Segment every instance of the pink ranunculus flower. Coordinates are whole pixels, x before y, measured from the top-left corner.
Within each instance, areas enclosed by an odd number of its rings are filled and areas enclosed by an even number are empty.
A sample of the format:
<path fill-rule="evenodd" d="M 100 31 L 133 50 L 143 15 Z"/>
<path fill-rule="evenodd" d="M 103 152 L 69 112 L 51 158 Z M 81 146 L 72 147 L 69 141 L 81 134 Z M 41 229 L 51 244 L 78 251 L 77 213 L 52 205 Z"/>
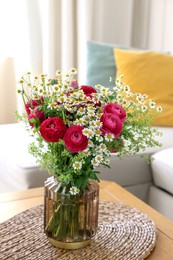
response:
<path fill-rule="evenodd" d="M 102 131 L 103 135 L 110 133 L 114 135 L 115 138 L 119 137 L 120 134 L 122 130 L 122 122 L 118 116 L 112 113 L 105 113 L 101 116 L 100 120 L 103 124 L 101 128 L 101 133 Z"/>
<path fill-rule="evenodd" d="M 72 152 L 80 152 L 84 150 L 88 145 L 88 138 L 84 135 L 83 135 L 82 131 L 84 128 L 83 126 L 77 125 L 71 125 L 67 130 L 64 136 L 64 142 L 67 149 Z"/>
<path fill-rule="evenodd" d="M 53 118 L 49 118 L 43 121 L 40 127 L 40 133 L 43 138 L 48 142 L 57 142 L 60 140 L 58 139 L 63 139 L 65 133 L 67 128 L 62 119 L 58 117 L 51 117 Z"/>
<path fill-rule="evenodd" d="M 97 93 L 96 89 L 91 86 L 85 85 L 83 85 L 79 88 L 81 88 L 86 96 L 92 97 L 93 92 L 94 93 Z"/>
<path fill-rule="evenodd" d="M 74 89 L 77 88 L 78 88 L 78 81 L 73 79 L 73 80 L 70 81 L 70 86 L 74 88 Z"/>
<path fill-rule="evenodd" d="M 106 105 L 103 107 L 103 113 L 112 113 L 118 116 L 119 116 L 120 120 L 121 118 L 121 120 L 123 124 L 126 118 L 126 113 L 124 109 L 118 104 L 114 103 L 110 103 Z"/>

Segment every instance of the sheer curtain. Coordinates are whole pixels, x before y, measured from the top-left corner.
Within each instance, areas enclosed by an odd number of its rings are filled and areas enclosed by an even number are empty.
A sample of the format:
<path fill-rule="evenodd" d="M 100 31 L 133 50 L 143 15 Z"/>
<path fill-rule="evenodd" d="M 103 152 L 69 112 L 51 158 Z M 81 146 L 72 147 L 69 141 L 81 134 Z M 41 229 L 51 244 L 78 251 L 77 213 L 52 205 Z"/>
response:
<path fill-rule="evenodd" d="M 16 83 L 20 76 L 27 71 L 31 71 L 36 74 L 43 72 L 47 73 L 53 78 L 54 72 L 59 68 L 66 72 L 72 67 L 78 68 L 80 82 L 85 84 L 86 59 L 86 44 L 87 40 L 94 40 L 100 42 L 113 43 L 161 51 L 173 51 L 173 33 L 172 29 L 173 21 L 173 0 L 167 0 L 84 0 L 0 0 L 0 33 L 1 37 L 0 46 L 0 124 L 15 122 L 14 111 L 22 107 L 16 93 Z"/>
<path fill-rule="evenodd" d="M 0 36 L 1 34 L 0 49 L 0 124 L 5 123 L 11 123 L 15 122 L 14 111 L 19 110 L 21 112 L 23 108 L 19 98 L 16 93 L 17 87 L 16 81 L 27 71 L 31 71 L 36 74 L 41 73 L 46 73 L 50 76 L 53 77 L 57 69 L 62 69 L 65 73 L 72 67 L 78 67 L 78 57 L 79 42 L 84 41 L 84 38 L 77 35 L 84 32 L 82 26 L 85 17 L 80 15 L 84 12 L 82 1 L 75 0 L 0 0 Z M 87 1 L 83 1 L 86 6 Z"/>
<path fill-rule="evenodd" d="M 27 23 L 25 6 L 24 1 L 20 1 L 18 0 L 14 1 L 6 0 L 0 0 L 0 33 L 1 37 L 0 44 L 0 123 L 5 123 L 14 122 L 14 112 L 17 107 L 16 82 L 17 75 L 19 72 L 18 67 L 24 69 L 29 61 L 28 44 L 28 34 L 26 28 L 28 27 Z"/>
<path fill-rule="evenodd" d="M 140 47 L 148 49 L 152 49 L 156 51 L 168 51 L 173 53 L 173 29 L 172 31 L 173 23 L 173 15 L 172 17 L 173 9 L 173 0 L 134 0 L 134 11 L 132 31 L 132 44 L 136 47 Z"/>

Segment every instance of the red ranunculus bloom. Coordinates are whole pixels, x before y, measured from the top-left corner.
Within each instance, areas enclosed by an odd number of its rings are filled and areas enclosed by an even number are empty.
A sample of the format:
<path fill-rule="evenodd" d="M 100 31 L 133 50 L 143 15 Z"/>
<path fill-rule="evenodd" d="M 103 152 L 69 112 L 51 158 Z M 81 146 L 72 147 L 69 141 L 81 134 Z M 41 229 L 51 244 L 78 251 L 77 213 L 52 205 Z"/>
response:
<path fill-rule="evenodd" d="M 66 127 L 63 120 L 61 118 L 57 117 L 51 117 L 53 118 L 49 118 L 43 121 L 40 127 L 40 133 L 43 138 L 48 142 L 58 142 L 60 138 L 61 139 L 62 139 L 65 133 L 67 128 Z"/>
<path fill-rule="evenodd" d="M 101 130 L 104 135 L 109 133 L 113 134 L 116 139 L 120 134 L 122 130 L 122 122 L 118 116 L 112 113 L 105 113 L 101 116 L 100 120 L 103 124 L 101 128 Z"/>
<path fill-rule="evenodd" d="M 30 121 L 30 120 L 34 118 L 35 119 L 36 119 L 35 115 L 32 113 L 31 112 L 28 116 L 29 123 L 31 127 L 34 127 L 34 123 Z"/>
<path fill-rule="evenodd" d="M 37 107 L 43 103 L 44 99 L 42 96 L 40 99 L 31 99 L 26 103 L 25 108 L 28 115 L 30 114 L 31 110 L 32 110 Z"/>
<path fill-rule="evenodd" d="M 119 116 L 120 120 L 121 118 L 121 120 L 123 124 L 126 118 L 126 113 L 124 109 L 118 104 L 114 103 L 110 103 L 106 105 L 103 107 L 103 113 L 112 113 L 118 116 Z"/>
<path fill-rule="evenodd" d="M 82 84 L 81 88 L 86 96 L 89 97 L 93 98 L 92 97 L 92 94 L 95 93 L 97 93 L 96 89 L 91 86 L 83 85 Z M 100 107 L 101 106 L 101 102 L 99 101 L 94 105 Z M 94 103 L 92 102 L 88 102 L 92 104 Z"/>
<path fill-rule="evenodd" d="M 45 118 L 44 113 L 43 111 L 38 108 L 40 107 L 37 107 L 33 110 L 32 111 L 28 116 L 28 119 L 29 121 L 33 118 L 37 120 L 38 119 L 39 120 L 38 123 L 40 122 L 41 124 L 43 122 Z M 32 127 L 34 127 L 34 123 L 30 122 L 29 122 Z"/>
<path fill-rule="evenodd" d="M 86 96 L 92 97 L 92 93 L 97 93 L 96 89 L 91 86 L 83 85 L 82 84 L 81 88 Z"/>
<path fill-rule="evenodd" d="M 34 115 L 35 113 L 36 118 L 38 118 L 41 124 L 43 122 L 45 118 L 44 113 L 41 109 L 38 108 L 40 107 L 36 107 L 34 110 Z"/>
<path fill-rule="evenodd" d="M 67 149 L 72 152 L 80 152 L 84 150 L 88 145 L 88 138 L 84 135 L 83 135 L 82 131 L 84 128 L 83 126 L 77 125 L 73 125 L 68 128 L 64 136 L 64 142 Z"/>

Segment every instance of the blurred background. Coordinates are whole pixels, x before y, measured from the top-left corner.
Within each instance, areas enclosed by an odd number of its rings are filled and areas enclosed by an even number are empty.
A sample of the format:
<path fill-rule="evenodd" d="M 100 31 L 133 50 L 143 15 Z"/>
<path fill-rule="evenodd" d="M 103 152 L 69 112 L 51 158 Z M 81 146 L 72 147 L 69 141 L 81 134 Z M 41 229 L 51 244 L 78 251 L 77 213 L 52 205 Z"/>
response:
<path fill-rule="evenodd" d="M 94 41 L 104 43 L 116 44 L 159 51 L 173 53 L 173 0 L 167 0 L 71 0 L 0 0 L 0 124 L 16 122 L 13 111 L 20 110 L 21 103 L 16 93 L 17 87 L 16 83 L 25 72 L 30 71 L 35 74 L 45 73 L 52 77 L 57 69 L 67 72 L 72 66 L 78 69 L 79 82 L 85 85 L 87 64 L 87 49 L 86 45 L 87 41 Z"/>

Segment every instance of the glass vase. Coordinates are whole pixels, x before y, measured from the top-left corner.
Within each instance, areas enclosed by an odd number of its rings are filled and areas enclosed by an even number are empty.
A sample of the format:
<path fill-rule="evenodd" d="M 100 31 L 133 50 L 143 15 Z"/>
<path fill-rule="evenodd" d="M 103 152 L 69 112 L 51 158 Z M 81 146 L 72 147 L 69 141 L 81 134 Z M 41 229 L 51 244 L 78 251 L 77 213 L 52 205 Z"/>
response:
<path fill-rule="evenodd" d="M 44 231 L 47 236 L 50 243 L 59 248 L 70 249 L 76 249 L 87 246 L 90 242 L 92 237 L 96 234 L 98 226 L 98 218 L 99 196 L 99 186 L 97 182 L 93 180 L 90 180 L 86 189 L 81 195 L 72 195 L 66 192 L 66 187 L 62 188 L 55 177 L 49 177 L 45 183 L 44 204 Z"/>

